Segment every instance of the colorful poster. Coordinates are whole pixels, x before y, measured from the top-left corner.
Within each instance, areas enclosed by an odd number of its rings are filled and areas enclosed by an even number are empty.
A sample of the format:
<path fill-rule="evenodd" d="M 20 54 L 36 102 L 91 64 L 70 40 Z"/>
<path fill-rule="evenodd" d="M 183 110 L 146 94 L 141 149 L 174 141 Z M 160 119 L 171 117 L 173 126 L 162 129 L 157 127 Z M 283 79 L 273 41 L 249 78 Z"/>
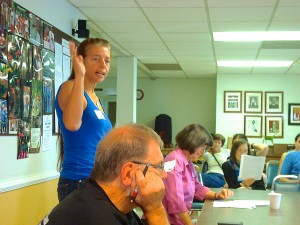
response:
<path fill-rule="evenodd" d="M 35 15 L 31 13 L 29 13 L 30 23 L 30 42 L 35 45 L 37 46 L 41 46 L 42 43 L 43 45 L 43 20 L 38 17 Z"/>

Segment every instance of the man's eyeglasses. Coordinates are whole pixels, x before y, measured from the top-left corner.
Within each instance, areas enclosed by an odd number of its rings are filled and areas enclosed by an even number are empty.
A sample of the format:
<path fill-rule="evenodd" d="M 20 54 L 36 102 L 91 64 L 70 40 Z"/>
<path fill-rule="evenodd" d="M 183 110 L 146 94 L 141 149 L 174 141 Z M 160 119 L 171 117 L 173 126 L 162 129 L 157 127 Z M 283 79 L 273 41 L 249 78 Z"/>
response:
<path fill-rule="evenodd" d="M 161 174 L 164 170 L 164 163 L 160 164 L 155 164 L 140 162 L 136 161 L 132 161 L 132 163 L 140 165 L 147 165 L 153 167 L 159 171 Z"/>

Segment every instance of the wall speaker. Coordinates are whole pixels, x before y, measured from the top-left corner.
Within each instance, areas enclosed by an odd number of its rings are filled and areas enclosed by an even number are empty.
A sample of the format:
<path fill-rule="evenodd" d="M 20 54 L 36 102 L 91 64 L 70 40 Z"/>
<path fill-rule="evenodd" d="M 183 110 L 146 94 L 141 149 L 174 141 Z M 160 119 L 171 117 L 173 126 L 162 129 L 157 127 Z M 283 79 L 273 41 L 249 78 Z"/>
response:
<path fill-rule="evenodd" d="M 89 31 L 90 30 L 86 29 L 86 20 L 78 20 L 78 30 L 72 29 L 72 33 L 73 37 L 76 33 L 78 34 L 78 38 L 89 38 Z"/>
<path fill-rule="evenodd" d="M 78 30 L 85 30 L 86 28 L 86 20 L 80 20 L 79 18 L 78 23 Z"/>

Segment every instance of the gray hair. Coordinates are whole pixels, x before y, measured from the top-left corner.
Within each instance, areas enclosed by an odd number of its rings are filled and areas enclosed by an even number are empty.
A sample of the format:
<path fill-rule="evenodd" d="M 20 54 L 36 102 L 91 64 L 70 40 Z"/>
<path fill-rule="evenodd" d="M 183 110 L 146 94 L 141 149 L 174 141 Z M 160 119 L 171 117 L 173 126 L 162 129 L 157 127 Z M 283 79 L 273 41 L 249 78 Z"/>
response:
<path fill-rule="evenodd" d="M 131 161 L 141 161 L 147 157 L 148 153 L 148 147 L 150 142 L 153 141 L 157 142 L 161 149 L 163 148 L 163 143 L 161 139 L 157 133 L 152 129 L 140 124 L 130 124 L 115 128 L 104 138 L 100 142 L 98 145 L 95 157 L 95 163 L 91 173 L 91 179 L 98 180 L 104 182 L 109 182 L 115 179 L 119 174 L 124 163 Z"/>

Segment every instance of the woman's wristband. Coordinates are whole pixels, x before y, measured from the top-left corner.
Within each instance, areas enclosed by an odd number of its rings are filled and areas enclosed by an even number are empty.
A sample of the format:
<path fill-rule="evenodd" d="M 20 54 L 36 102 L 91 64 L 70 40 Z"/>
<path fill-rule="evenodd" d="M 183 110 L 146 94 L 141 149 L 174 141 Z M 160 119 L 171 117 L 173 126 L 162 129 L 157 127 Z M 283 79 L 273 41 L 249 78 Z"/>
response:
<path fill-rule="evenodd" d="M 215 192 L 214 197 L 215 200 L 218 200 L 217 194 L 219 193 Z"/>

